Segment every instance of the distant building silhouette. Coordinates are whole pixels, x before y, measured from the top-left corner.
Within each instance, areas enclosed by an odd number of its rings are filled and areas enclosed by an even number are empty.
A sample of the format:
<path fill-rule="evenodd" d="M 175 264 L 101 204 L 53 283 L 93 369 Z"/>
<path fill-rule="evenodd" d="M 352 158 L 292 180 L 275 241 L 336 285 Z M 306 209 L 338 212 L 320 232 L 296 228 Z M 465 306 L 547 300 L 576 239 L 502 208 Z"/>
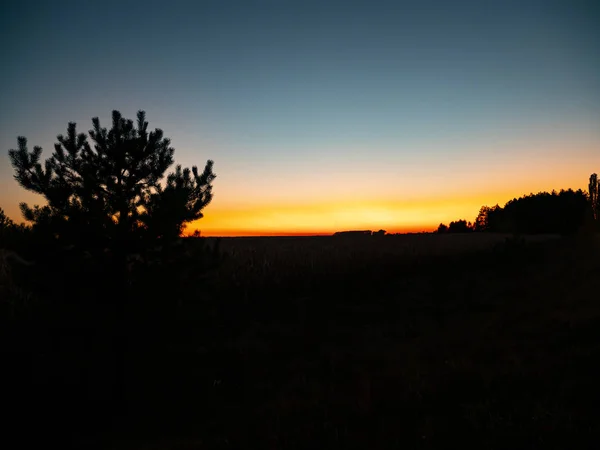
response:
<path fill-rule="evenodd" d="M 340 237 L 345 237 L 366 236 L 370 236 L 374 233 L 370 230 L 364 230 L 360 231 L 343 231 L 334 233 L 333 236 Z"/>

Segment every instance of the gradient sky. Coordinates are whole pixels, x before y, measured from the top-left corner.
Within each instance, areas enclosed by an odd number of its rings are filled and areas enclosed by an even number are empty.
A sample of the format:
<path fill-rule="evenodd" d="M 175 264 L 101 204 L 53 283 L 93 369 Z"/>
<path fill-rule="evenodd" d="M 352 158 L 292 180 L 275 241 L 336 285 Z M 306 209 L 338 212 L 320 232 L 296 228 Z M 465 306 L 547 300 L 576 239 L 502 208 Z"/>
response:
<path fill-rule="evenodd" d="M 0 206 L 14 219 L 19 221 L 18 202 L 40 203 L 44 200 L 18 187 L 6 152 L 17 145 L 17 135 L 27 136 L 30 147 L 41 145 L 49 157 L 58 133 L 65 133 L 68 121 L 77 121 L 79 131 L 89 131 L 94 115 L 108 128 L 113 108 L 133 119 L 137 110 L 144 109 L 151 128 L 162 128 L 174 145 L 176 163 L 203 166 L 207 159 L 215 160 L 214 200 L 205 210 L 205 218 L 192 225 L 206 235 L 326 233 L 344 229 L 428 230 L 453 219 L 473 220 L 482 204 L 503 204 L 511 198 L 541 190 L 586 188 L 589 174 L 600 169 L 600 5 L 599 1 L 484 1 L 262 1 L 122 1 L 32 2 L 23 0 L 0 5 Z"/>

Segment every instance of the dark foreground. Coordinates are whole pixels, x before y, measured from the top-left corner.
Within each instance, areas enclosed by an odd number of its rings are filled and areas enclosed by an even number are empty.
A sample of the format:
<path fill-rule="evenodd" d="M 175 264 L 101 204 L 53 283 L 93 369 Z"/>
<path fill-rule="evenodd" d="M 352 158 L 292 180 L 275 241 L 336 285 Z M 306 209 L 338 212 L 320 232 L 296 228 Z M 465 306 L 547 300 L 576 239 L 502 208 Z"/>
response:
<path fill-rule="evenodd" d="M 12 445 L 96 449 L 359 448 L 539 448 L 592 448 L 600 441 L 599 381 L 600 368 L 599 241 L 583 237 L 436 253 L 398 247 L 392 236 L 355 244 L 323 238 L 308 240 L 255 240 L 223 242 L 228 256 L 219 270 L 202 277 L 190 275 L 187 285 L 156 294 L 161 301 L 147 297 L 147 308 L 138 302 L 116 320 L 114 306 L 62 306 L 3 320 L 3 406 L 7 411 L 4 436 Z"/>

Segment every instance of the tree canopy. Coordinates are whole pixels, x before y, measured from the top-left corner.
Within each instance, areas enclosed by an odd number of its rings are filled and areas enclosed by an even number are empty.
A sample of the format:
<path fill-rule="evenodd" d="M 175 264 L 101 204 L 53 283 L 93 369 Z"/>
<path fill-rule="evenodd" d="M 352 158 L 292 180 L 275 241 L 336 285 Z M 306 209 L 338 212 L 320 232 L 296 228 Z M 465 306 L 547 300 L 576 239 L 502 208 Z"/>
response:
<path fill-rule="evenodd" d="M 140 239 L 171 239 L 179 236 L 186 224 L 203 217 L 202 211 L 212 200 L 212 183 L 216 176 L 213 172 L 213 160 L 208 160 L 202 172 L 195 166 L 190 169 L 177 165 L 162 184 L 166 171 L 173 163 L 174 150 L 160 128 L 149 132 L 144 110 L 137 113 L 137 121 L 126 119 L 116 110 L 112 112 L 112 128 L 102 128 L 97 117 L 92 119 L 93 128 L 86 134 L 77 132 L 75 123 L 69 122 L 66 135 L 58 135 L 53 154 L 41 164 L 42 147 L 36 146 L 29 152 L 26 137 L 18 136 L 18 148 L 9 150 L 9 156 L 15 171 L 15 178 L 22 187 L 45 197 L 47 204 L 43 206 L 19 204 L 24 218 L 33 223 L 33 228 L 45 231 L 55 237 L 76 241 L 91 239 L 105 243 L 116 242 L 122 244 Z"/>
<path fill-rule="evenodd" d="M 461 233 L 473 231 L 482 231 L 524 234 L 572 234 L 592 223 L 597 216 L 598 204 L 598 184 L 594 173 L 590 179 L 590 195 L 580 190 L 575 191 L 571 189 L 526 195 L 509 201 L 502 207 L 498 205 L 492 206 L 482 206 L 477 216 L 472 224 L 464 220 L 453 221 L 448 226 L 442 223 L 437 229 L 437 233 Z"/>
<path fill-rule="evenodd" d="M 563 234 L 572 234 L 582 227 L 592 213 L 589 200 L 585 192 L 580 190 L 574 191 L 571 189 L 551 192 L 541 192 L 513 199 L 507 202 L 503 208 L 498 205 L 491 207 L 482 207 L 475 221 L 475 227 L 479 231 L 509 232 L 527 234 L 558 233 Z"/>

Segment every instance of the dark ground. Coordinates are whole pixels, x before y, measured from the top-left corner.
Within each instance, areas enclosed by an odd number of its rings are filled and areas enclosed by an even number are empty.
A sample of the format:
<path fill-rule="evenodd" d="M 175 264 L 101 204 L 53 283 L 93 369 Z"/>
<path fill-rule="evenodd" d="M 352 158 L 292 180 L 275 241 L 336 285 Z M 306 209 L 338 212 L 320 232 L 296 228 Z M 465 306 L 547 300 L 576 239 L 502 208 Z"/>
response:
<path fill-rule="evenodd" d="M 475 236 L 422 237 L 401 241 L 401 237 L 378 237 L 359 242 L 320 238 L 225 240 L 222 249 L 229 255 L 218 270 L 201 277 L 192 271 L 184 280 L 166 277 L 160 282 L 173 288 L 148 296 L 117 319 L 118 293 L 107 305 L 41 308 L 45 312 L 4 320 L 2 339 L 6 437 L 12 445 L 94 449 L 335 448 L 519 448 L 591 448 L 600 443 L 600 413 L 597 383 L 600 376 L 600 307 L 599 303 L 600 241 L 589 236 L 489 247 L 463 244 L 483 238 Z"/>

